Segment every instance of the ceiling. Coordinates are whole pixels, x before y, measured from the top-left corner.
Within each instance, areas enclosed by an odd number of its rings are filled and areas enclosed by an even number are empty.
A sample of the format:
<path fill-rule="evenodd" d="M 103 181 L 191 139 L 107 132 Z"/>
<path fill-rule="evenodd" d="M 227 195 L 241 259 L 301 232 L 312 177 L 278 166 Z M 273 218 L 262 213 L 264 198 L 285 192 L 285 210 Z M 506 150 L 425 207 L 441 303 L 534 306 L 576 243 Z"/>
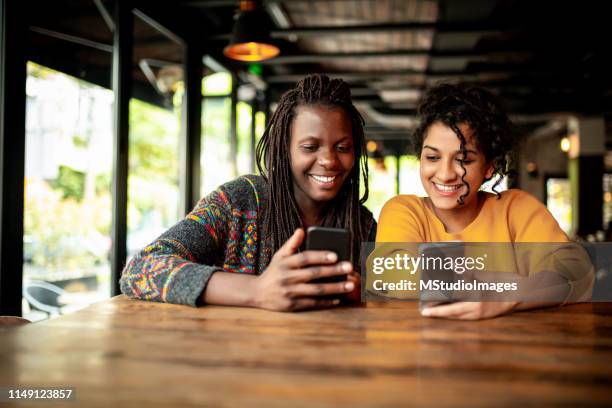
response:
<path fill-rule="evenodd" d="M 320 72 L 343 78 L 351 84 L 356 104 L 366 119 L 368 137 L 404 146 L 409 132 L 414 125 L 416 104 L 425 87 L 439 81 L 461 81 L 481 85 L 499 96 L 513 116 L 527 131 L 570 112 L 605 116 L 609 135 L 612 129 L 611 31 L 603 1 L 470 0 L 264 0 L 275 40 L 281 48 L 281 56 L 262 64 L 262 77 L 273 101 L 305 74 Z M 205 53 L 222 66 L 234 71 L 245 71 L 248 65 L 227 60 L 221 53 L 228 41 L 237 2 L 230 0 L 174 0 L 134 3 L 139 11 L 135 23 L 134 74 L 136 81 L 135 96 L 163 105 L 165 99 L 152 84 L 150 74 L 157 75 L 163 66 L 182 63 L 183 46 L 144 22 L 149 15 L 181 37 L 198 41 Z M 51 67 L 109 87 L 112 50 L 112 0 L 62 0 L 51 2 L 36 1 L 30 16 L 31 59 Z"/>

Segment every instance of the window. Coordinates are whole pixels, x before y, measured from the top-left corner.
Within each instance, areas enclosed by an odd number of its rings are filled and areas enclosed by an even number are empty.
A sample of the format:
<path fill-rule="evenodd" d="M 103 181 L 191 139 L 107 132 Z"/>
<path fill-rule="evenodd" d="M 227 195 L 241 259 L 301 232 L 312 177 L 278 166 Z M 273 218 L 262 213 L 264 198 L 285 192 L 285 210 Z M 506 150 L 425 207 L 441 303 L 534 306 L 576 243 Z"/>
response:
<path fill-rule="evenodd" d="M 108 90 L 33 63 L 28 63 L 27 86 L 24 233 L 24 288 L 27 294 L 24 304 L 24 317 L 31 320 L 40 320 L 60 311 L 64 313 L 110 296 L 110 270 L 109 261 L 111 216 L 112 114 L 113 93 Z M 59 298 L 44 290 L 45 286 L 62 294 Z M 36 311 L 35 304 L 37 300 L 41 303 Z"/>
<path fill-rule="evenodd" d="M 570 233 L 571 229 L 572 219 L 571 215 L 572 211 L 571 204 L 571 196 L 569 180 L 565 177 L 547 177 L 545 182 L 546 190 L 546 205 L 549 210 L 560 226 L 566 233 Z"/>

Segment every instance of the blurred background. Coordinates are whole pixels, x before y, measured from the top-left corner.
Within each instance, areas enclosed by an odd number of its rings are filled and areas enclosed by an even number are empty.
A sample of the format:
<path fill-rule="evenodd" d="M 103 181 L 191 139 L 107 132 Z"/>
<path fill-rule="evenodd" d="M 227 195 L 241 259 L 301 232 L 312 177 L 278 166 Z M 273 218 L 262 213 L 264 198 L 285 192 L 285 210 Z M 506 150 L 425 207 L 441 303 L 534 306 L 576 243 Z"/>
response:
<path fill-rule="evenodd" d="M 612 202 L 612 106 L 609 31 L 602 2 L 494 0 L 266 0 L 262 1 L 202 0 L 147 1 L 127 0 L 93 0 L 19 1 L 2 0 L 2 125 L 2 241 L 0 281 L 0 314 L 22 315 L 34 321 L 66 313 L 118 293 L 116 282 L 127 259 L 184 216 L 204 194 L 241 174 L 255 173 L 254 148 L 280 95 L 306 74 L 321 72 L 350 82 L 355 103 L 365 119 L 370 169 L 370 197 L 366 205 L 377 216 L 384 202 L 396 194 L 424 194 L 409 136 L 417 123 L 415 108 L 425 88 L 439 81 L 466 82 L 486 87 L 502 100 L 525 139 L 512 162 L 515 175 L 501 182 L 502 189 L 520 187 L 543 201 L 570 237 L 594 241 L 611 240 Z"/>

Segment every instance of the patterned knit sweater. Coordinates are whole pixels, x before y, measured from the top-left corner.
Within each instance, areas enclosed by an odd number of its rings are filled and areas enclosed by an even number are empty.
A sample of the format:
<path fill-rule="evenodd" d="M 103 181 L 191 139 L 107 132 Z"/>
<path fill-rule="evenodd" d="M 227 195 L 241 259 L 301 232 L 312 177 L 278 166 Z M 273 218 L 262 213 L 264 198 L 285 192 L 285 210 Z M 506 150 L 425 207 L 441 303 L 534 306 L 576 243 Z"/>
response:
<path fill-rule="evenodd" d="M 187 216 L 134 256 L 124 268 L 120 282 L 121 292 L 131 298 L 196 306 L 201 302 L 200 297 L 213 273 L 219 271 L 253 274 L 262 274 L 271 259 L 271 241 L 266 237 L 262 237 L 264 210 L 267 200 L 267 185 L 261 176 L 247 175 L 227 183 L 199 201 L 198 205 Z M 364 212 L 370 226 L 369 241 L 373 242 L 376 234 L 376 224 L 370 212 L 364 208 Z"/>

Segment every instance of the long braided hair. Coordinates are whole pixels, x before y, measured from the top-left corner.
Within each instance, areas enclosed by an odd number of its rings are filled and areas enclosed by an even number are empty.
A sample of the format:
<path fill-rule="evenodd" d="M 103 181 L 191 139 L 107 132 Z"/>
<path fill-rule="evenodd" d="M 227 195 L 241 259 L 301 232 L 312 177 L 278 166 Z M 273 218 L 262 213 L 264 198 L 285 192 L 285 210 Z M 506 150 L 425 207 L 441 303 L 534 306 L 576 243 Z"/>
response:
<path fill-rule="evenodd" d="M 258 169 L 268 185 L 269 198 L 264 217 L 265 229 L 271 240 L 273 252 L 278 250 L 302 223 L 296 200 L 293 191 L 293 183 L 290 165 L 289 143 L 291 126 L 299 106 L 321 106 L 332 109 L 343 109 L 351 121 L 353 139 L 354 165 L 336 197 L 324 206 L 322 212 L 322 226 L 344 228 L 350 231 L 352 244 L 351 261 L 355 264 L 359 263 L 360 243 L 367 240 L 368 232 L 362 205 L 368 198 L 368 168 L 362 117 L 352 103 L 349 85 L 341 79 L 331 79 L 324 75 L 317 74 L 308 76 L 298 82 L 294 88 L 283 94 L 274 113 L 257 146 L 256 156 Z M 364 184 L 363 196 L 359 198 L 360 186 L 360 174 Z"/>

